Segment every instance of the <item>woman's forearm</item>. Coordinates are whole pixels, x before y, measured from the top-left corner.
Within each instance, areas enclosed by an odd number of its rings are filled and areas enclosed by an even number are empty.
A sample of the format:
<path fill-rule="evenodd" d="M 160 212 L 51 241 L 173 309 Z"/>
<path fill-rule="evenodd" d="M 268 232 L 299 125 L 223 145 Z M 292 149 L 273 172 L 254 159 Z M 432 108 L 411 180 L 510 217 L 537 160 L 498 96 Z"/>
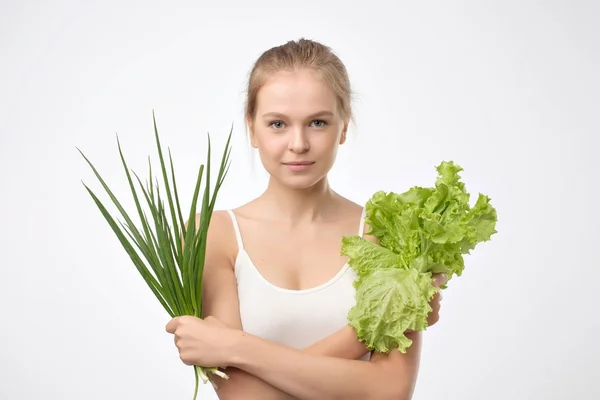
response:
<path fill-rule="evenodd" d="M 368 362 L 317 355 L 289 348 L 242 332 L 239 342 L 231 355 L 230 365 L 243 370 L 267 382 L 273 386 L 300 399 L 359 399 L 363 400 L 374 399 L 381 400 L 410 398 L 417 372 L 420 349 L 419 333 L 412 334 L 414 342 L 407 354 L 395 352 L 388 356 L 376 355 L 379 362 Z"/>
<path fill-rule="evenodd" d="M 240 399 L 249 400 L 297 400 L 296 398 L 285 392 L 273 386 L 259 378 L 237 368 L 228 367 L 225 371 L 230 378 L 226 381 L 218 377 L 212 379 L 217 386 L 216 392 L 220 400 L 236 400 Z"/>
<path fill-rule="evenodd" d="M 255 399 L 266 400 L 274 399 L 278 400 L 282 400 L 286 399 L 290 400 L 296 398 L 281 390 L 273 386 L 267 382 L 243 370 L 231 367 L 226 370 L 231 380 L 225 381 L 215 376 L 215 380 L 219 388 L 218 393 L 221 400 L 238 399 L 243 395 L 244 399 L 251 400 Z M 355 329 L 349 326 L 346 326 L 335 333 L 302 350 L 304 353 L 347 359 L 357 359 L 368 353 L 367 347 L 357 340 Z"/>

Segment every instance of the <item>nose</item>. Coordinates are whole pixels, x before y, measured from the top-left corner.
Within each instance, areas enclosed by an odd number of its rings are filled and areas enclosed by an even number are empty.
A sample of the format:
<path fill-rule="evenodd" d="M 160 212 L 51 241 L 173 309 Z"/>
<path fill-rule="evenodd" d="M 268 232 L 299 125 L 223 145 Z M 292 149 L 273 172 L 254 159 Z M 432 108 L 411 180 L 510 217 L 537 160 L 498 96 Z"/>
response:
<path fill-rule="evenodd" d="M 297 153 L 302 153 L 307 152 L 310 148 L 307 135 L 301 127 L 290 130 L 290 139 L 288 147 L 290 151 Z"/>

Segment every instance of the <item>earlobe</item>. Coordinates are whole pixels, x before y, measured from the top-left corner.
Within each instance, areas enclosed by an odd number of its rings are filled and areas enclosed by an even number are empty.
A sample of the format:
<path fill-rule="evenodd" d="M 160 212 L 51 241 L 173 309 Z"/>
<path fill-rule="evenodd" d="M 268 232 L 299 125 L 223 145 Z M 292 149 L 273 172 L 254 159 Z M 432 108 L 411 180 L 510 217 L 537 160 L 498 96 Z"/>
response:
<path fill-rule="evenodd" d="M 344 124 L 344 125 L 340 139 L 340 140 L 339 144 L 341 145 L 345 143 L 347 137 L 347 133 L 348 127 L 349 125 L 347 120 Z"/>
<path fill-rule="evenodd" d="M 346 139 L 346 131 L 344 130 L 341 135 L 339 143 L 341 145 L 345 143 Z"/>

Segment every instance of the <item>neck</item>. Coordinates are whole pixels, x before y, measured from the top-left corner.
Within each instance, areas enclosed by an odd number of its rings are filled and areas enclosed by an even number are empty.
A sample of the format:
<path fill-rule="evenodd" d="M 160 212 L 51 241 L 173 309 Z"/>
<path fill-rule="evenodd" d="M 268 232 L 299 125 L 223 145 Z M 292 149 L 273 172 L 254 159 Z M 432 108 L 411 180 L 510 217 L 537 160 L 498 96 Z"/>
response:
<path fill-rule="evenodd" d="M 269 213 L 277 219 L 286 220 L 292 223 L 304 221 L 313 221 L 317 219 L 321 219 L 335 209 L 335 201 L 337 194 L 330 188 L 327 178 L 326 178 L 309 188 L 303 189 L 293 189 L 282 185 L 274 179 L 270 179 L 268 186 L 262 197 L 269 207 Z"/>

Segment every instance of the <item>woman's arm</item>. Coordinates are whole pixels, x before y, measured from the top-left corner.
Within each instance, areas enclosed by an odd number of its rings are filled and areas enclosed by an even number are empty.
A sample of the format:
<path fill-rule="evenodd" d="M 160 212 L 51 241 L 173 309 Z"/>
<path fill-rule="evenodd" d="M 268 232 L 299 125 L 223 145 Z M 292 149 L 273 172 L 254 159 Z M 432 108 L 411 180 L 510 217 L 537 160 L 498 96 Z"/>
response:
<path fill-rule="evenodd" d="M 232 227 L 227 213 L 222 211 L 215 211 L 212 215 L 207 235 L 207 242 L 203 275 L 203 288 L 202 292 L 203 314 L 205 318 L 213 316 L 227 327 L 242 331 L 242 326 L 239 311 L 239 301 L 237 293 L 237 284 L 233 266 L 234 262 L 228 252 L 228 242 L 233 235 Z M 221 400 L 238 398 L 274 400 L 283 399 L 290 396 L 258 378 L 236 368 L 230 367 L 225 371 L 230 379 L 226 380 L 214 375 L 209 376 L 217 387 L 217 394 Z M 201 215 L 196 215 L 198 222 Z"/>
<path fill-rule="evenodd" d="M 414 332 L 407 335 L 413 342 L 405 354 L 395 350 L 387 354 L 374 353 L 370 362 L 358 361 L 311 354 L 286 347 L 242 332 L 235 345 L 231 348 L 227 364 L 243 370 L 300 399 L 319 399 L 402 400 L 411 398 L 414 388 L 419 368 L 421 348 L 421 332 Z"/>
<path fill-rule="evenodd" d="M 370 352 L 365 345 L 357 339 L 357 335 L 355 329 L 350 326 L 345 326 L 336 332 L 325 338 L 302 350 L 304 352 L 311 354 L 320 355 L 345 359 L 353 359 L 353 360 L 361 358 L 366 354 Z"/>
<path fill-rule="evenodd" d="M 227 399 L 237 399 L 243 394 L 245 399 L 275 399 L 279 400 L 286 399 L 296 399 L 296 397 L 276 387 L 260 378 L 234 366 L 228 366 L 225 371 L 230 378 L 227 382 L 220 379 L 216 382 L 218 386 L 217 392 L 222 400 Z M 365 346 L 360 343 L 356 346 L 356 335 L 353 328 L 346 327 L 324 339 L 301 351 L 310 354 L 348 359 L 358 359 L 368 352 Z"/>

